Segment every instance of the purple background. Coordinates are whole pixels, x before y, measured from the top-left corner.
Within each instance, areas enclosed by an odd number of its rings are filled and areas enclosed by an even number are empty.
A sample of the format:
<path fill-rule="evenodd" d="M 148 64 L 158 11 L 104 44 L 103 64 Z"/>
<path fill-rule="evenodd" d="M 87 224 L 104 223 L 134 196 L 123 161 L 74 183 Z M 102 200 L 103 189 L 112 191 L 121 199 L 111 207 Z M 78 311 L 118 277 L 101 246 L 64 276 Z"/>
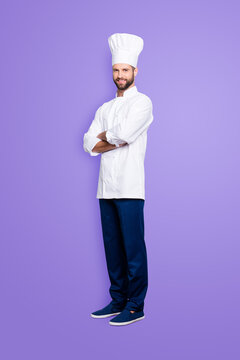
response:
<path fill-rule="evenodd" d="M 198 360 L 227 359 L 236 360 L 240 358 L 239 339 L 240 324 L 239 297 L 239 237 L 240 233 L 239 146 L 240 94 L 239 1 L 113 1 L 96 2 L 92 1 L 6 1 L 1 1 L 0 21 L 1 69 L 1 126 L 0 130 L 1 162 L 1 246 L 0 250 L 1 290 L 0 322 L 1 338 L 0 357 L 4 360 L 130 359 Z M 149 286 L 145 304 L 145 320 L 125 327 L 113 327 L 108 324 L 109 319 L 92 319 L 89 314 L 110 302 L 109 285 L 102 239 L 99 208 L 96 192 L 100 157 L 92 158 L 82 149 L 82 139 L 90 124 L 98 107 L 115 96 L 116 88 L 112 80 L 111 57 L 107 39 L 113 32 L 127 32 L 142 36 L 145 42 L 138 64 L 139 70 L 136 80 L 137 89 L 151 97 L 153 103 L 154 121 L 149 130 L 145 167 L 146 174 L 145 230 L 149 269 Z"/>

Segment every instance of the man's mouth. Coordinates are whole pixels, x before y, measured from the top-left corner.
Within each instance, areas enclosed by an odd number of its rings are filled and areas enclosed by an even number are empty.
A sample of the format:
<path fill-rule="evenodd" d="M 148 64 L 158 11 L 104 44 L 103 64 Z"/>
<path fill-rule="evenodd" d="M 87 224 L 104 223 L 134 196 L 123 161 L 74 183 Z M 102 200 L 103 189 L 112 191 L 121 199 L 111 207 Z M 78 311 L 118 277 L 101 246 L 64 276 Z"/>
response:
<path fill-rule="evenodd" d="M 127 80 L 118 80 L 118 83 L 122 84 L 123 83 Z"/>

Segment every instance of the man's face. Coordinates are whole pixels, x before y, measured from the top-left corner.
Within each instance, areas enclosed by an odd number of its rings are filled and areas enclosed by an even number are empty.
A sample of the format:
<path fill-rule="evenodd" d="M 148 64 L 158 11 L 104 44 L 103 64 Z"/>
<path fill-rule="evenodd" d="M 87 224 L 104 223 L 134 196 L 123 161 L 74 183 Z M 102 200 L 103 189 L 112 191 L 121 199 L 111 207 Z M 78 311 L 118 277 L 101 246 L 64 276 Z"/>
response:
<path fill-rule="evenodd" d="M 128 64 L 114 64 L 112 68 L 113 70 L 113 80 L 119 90 L 125 90 L 134 83 L 135 77 L 137 72 L 137 68 L 136 68 L 133 70 L 132 66 Z"/>

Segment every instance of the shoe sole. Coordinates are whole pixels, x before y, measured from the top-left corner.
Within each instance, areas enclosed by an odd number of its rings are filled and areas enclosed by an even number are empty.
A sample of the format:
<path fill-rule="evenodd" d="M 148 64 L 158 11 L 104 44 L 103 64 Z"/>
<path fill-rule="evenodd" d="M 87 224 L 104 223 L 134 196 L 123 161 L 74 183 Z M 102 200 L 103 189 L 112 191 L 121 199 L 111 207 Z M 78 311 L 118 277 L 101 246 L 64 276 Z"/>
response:
<path fill-rule="evenodd" d="M 103 315 L 97 315 L 91 314 L 91 317 L 96 318 L 105 318 L 116 315 L 120 314 L 120 312 L 116 312 L 118 313 L 114 313 Z"/>
<path fill-rule="evenodd" d="M 130 321 L 125 322 L 121 322 L 117 323 L 118 322 L 111 322 L 110 320 L 109 324 L 112 325 L 116 326 L 127 325 L 137 321 L 141 320 L 145 318 L 145 315 L 141 317 Z"/>

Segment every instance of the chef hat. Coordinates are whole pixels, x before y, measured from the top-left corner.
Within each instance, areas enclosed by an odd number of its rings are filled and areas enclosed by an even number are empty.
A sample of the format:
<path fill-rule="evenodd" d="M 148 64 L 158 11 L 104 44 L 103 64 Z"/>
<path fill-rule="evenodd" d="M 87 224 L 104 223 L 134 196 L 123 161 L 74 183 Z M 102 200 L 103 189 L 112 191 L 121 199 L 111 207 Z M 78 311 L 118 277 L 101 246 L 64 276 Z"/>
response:
<path fill-rule="evenodd" d="M 144 43 L 142 38 L 138 36 L 132 34 L 122 33 L 116 33 L 111 35 L 108 39 L 109 46 L 112 54 L 112 65 L 116 64 L 117 63 L 125 63 L 133 66 L 134 67 L 138 66 L 137 65 L 138 57 L 143 48 Z"/>

